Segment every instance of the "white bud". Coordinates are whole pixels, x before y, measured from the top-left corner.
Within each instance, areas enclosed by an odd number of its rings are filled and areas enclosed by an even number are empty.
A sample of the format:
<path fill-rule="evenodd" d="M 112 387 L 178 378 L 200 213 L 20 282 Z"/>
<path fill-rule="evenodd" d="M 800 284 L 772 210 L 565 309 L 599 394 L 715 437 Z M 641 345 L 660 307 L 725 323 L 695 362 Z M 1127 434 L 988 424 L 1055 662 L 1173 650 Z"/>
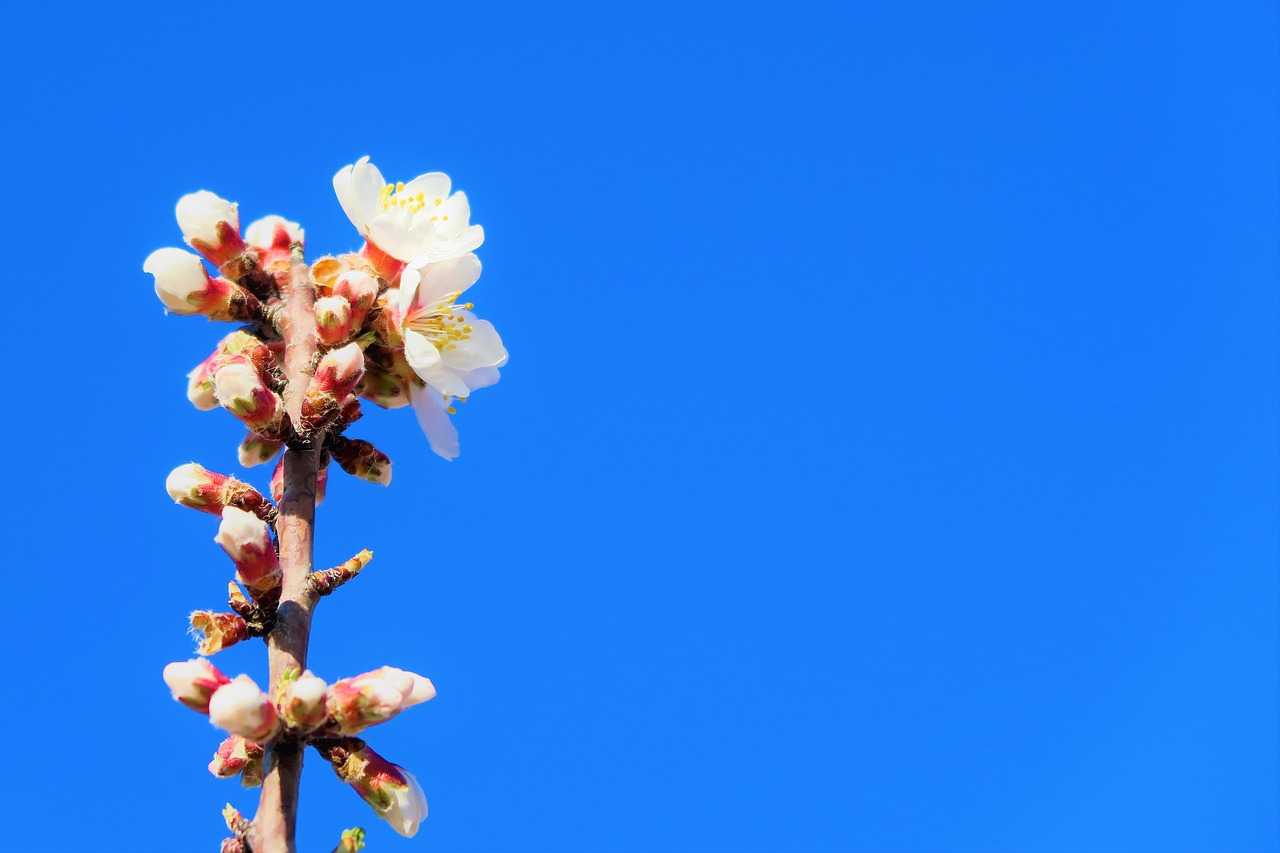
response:
<path fill-rule="evenodd" d="M 304 239 L 304 232 L 299 223 L 290 221 L 278 215 L 268 215 L 248 225 L 245 230 L 244 237 L 245 241 L 256 248 L 267 249 L 271 248 L 277 243 L 277 239 L 282 231 L 284 236 L 284 248 L 295 242 L 302 243 Z"/>
<path fill-rule="evenodd" d="M 176 207 L 176 219 L 186 242 L 199 241 L 207 244 L 216 245 L 220 243 L 217 226 L 221 222 L 227 222 L 233 231 L 238 232 L 239 224 L 237 205 L 219 197 L 213 193 L 203 190 L 185 195 L 179 201 Z"/>
<path fill-rule="evenodd" d="M 210 377 L 205 370 L 205 365 L 201 364 L 187 374 L 188 380 L 187 396 L 189 400 L 198 410 L 207 411 L 218 408 L 218 404 Z"/>
<path fill-rule="evenodd" d="M 175 468 L 168 476 L 166 480 L 166 491 L 175 502 L 180 503 L 189 500 L 191 495 L 208 483 L 209 479 L 203 467 L 196 463 L 189 463 Z"/>
<path fill-rule="evenodd" d="M 279 720 L 270 698 L 259 689 L 258 685 L 246 675 L 240 675 L 229 683 L 221 687 L 214 693 L 209 705 L 209 715 L 213 723 L 231 733 L 259 743 L 269 739 L 279 729 Z"/>
<path fill-rule="evenodd" d="M 264 553 L 273 550 L 269 528 L 264 521 L 252 513 L 233 507 L 225 507 L 221 514 L 222 518 L 215 540 L 236 563 L 257 558 Z"/>
<path fill-rule="evenodd" d="M 167 309 L 175 313 L 189 315 L 199 313 L 199 305 L 192 302 L 208 290 L 211 281 L 202 262 L 198 256 L 177 248 L 162 248 L 150 254 L 144 263 L 143 270 L 155 276 L 155 292 Z"/>
<path fill-rule="evenodd" d="M 201 713 L 208 713 L 211 696 L 222 686 L 228 683 L 229 679 L 203 657 L 181 662 L 170 663 L 163 669 L 163 677 L 175 700 Z"/>
<path fill-rule="evenodd" d="M 390 807 L 381 816 L 396 832 L 404 837 L 411 837 L 415 835 L 422 820 L 427 817 L 428 806 L 424 792 L 414 776 L 402 768 L 398 768 L 404 778 L 405 786 L 387 786 L 393 795 Z"/>

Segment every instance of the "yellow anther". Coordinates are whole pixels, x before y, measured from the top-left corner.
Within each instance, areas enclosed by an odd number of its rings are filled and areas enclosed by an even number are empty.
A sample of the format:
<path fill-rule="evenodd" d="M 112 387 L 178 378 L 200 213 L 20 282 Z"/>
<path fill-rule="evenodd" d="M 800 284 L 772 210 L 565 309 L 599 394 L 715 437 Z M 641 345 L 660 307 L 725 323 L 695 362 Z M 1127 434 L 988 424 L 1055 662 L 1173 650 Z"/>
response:
<path fill-rule="evenodd" d="M 395 189 L 397 193 L 404 191 L 405 184 L 402 182 L 397 182 Z"/>
<path fill-rule="evenodd" d="M 433 222 L 438 220 L 438 217 L 433 215 L 429 219 L 429 221 L 433 221 Z"/>
<path fill-rule="evenodd" d="M 439 198 L 438 198 L 434 200 L 434 204 L 438 206 L 438 205 L 442 204 L 443 199 Z"/>
<path fill-rule="evenodd" d="M 450 414 L 456 414 L 457 412 L 456 408 L 454 406 L 450 406 L 445 410 Z"/>

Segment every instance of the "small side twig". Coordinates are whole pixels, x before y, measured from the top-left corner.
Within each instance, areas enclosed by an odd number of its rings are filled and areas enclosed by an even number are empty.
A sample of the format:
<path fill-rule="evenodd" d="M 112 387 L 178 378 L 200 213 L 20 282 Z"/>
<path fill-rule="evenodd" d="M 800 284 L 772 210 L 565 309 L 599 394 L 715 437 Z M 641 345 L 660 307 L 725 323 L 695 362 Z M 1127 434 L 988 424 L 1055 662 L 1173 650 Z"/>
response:
<path fill-rule="evenodd" d="M 319 596 L 327 596 L 343 584 L 357 576 L 366 565 L 371 561 L 373 554 L 370 550 L 364 549 L 352 558 L 336 567 L 321 571 L 312 572 L 308 578 L 308 584 Z"/>

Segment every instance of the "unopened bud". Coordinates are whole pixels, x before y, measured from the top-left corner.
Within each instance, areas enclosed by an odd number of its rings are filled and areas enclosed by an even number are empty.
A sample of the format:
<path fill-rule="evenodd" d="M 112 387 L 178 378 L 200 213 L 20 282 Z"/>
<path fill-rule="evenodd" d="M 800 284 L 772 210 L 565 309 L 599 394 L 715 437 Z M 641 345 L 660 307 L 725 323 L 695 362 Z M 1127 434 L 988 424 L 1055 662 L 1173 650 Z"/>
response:
<path fill-rule="evenodd" d="M 170 497 L 178 504 L 204 512 L 220 516 L 225 508 L 229 506 L 248 511 L 269 523 L 274 522 L 277 512 L 275 507 L 263 496 L 249 485 L 231 477 L 210 471 L 194 462 L 174 468 L 166 480 L 166 489 Z"/>
<path fill-rule="evenodd" d="M 182 196 L 176 207 L 176 217 L 184 238 L 189 245 L 218 267 L 236 260 L 247 252 L 248 248 L 240 235 L 237 205 L 219 197 L 213 193 L 204 190 Z"/>
<path fill-rule="evenodd" d="M 403 709 L 434 697 L 435 691 L 430 681 L 415 674 L 391 667 L 383 667 L 376 670 L 338 681 L 330 686 L 327 701 L 328 712 L 341 734 L 356 734 L 369 726 L 384 722 L 395 716 Z"/>
<path fill-rule="evenodd" d="M 269 346 L 245 330 L 237 330 L 222 339 L 213 353 L 188 373 L 188 398 L 199 410 L 211 410 L 219 406 L 215 392 L 215 375 L 220 367 L 234 363 L 248 363 L 253 365 L 261 376 L 278 370 L 274 356 Z"/>
<path fill-rule="evenodd" d="M 213 320 L 230 321 L 250 321 L 260 314 L 261 306 L 253 295 L 233 282 L 209 276 L 203 264 L 197 256 L 176 248 L 164 248 L 153 252 L 144 262 L 143 270 L 155 277 L 155 292 L 168 310 L 179 315 L 203 315 Z"/>
<path fill-rule="evenodd" d="M 281 569 L 277 553 L 267 525 L 262 520 L 250 513 L 228 506 L 222 513 L 222 521 L 215 539 L 236 565 L 238 579 L 257 601 L 269 601 L 278 596 L 281 577 Z"/>
<path fill-rule="evenodd" d="M 293 243 L 304 243 L 305 232 L 297 222 L 292 222 L 278 215 L 268 215 L 249 224 L 245 229 L 244 236 L 247 243 L 256 249 L 288 252 Z"/>
<path fill-rule="evenodd" d="M 338 296 L 329 296 L 316 299 L 314 304 L 318 338 L 326 346 L 336 346 L 349 338 L 352 330 L 351 307 L 345 298 Z"/>
<path fill-rule="evenodd" d="M 215 375 L 215 393 L 219 403 L 252 430 L 260 432 L 272 432 L 279 429 L 284 415 L 284 405 L 280 397 L 268 387 L 256 369 L 248 363 L 233 363 L 220 367 Z"/>
<path fill-rule="evenodd" d="M 342 297 L 349 303 L 351 312 L 351 328 L 357 331 L 362 328 L 367 314 L 374 304 L 378 295 L 379 285 L 376 279 L 361 270 L 350 270 L 341 274 L 333 286 L 333 295 Z"/>
<path fill-rule="evenodd" d="M 230 683 L 230 679 L 203 657 L 187 661 L 170 663 L 164 668 L 163 677 L 175 700 L 200 713 L 208 714 L 211 698 L 220 687 Z"/>
<path fill-rule="evenodd" d="M 245 787 L 256 787 L 261 781 L 261 772 L 264 753 L 264 747 L 260 744 L 249 741 L 237 734 L 232 734 L 221 743 L 208 766 L 209 771 L 218 778 L 231 778 L 240 774 Z"/>
<path fill-rule="evenodd" d="M 222 613 L 210 611 L 195 611 L 189 616 L 192 633 L 196 635 L 199 642 L 197 653 L 201 655 L 212 655 L 249 637 L 250 633 L 247 623 L 240 615 L 233 613 Z"/>
<path fill-rule="evenodd" d="M 316 742 L 315 746 L 331 764 L 339 778 L 350 785 L 372 809 L 398 833 L 406 838 L 416 834 L 421 821 L 427 817 L 427 802 L 422 790 L 414 777 L 403 768 L 384 759 L 357 737 Z"/>
<path fill-rule="evenodd" d="M 259 689 L 258 685 L 246 675 L 240 675 L 216 691 L 209 703 L 209 714 L 212 722 L 230 733 L 239 735 L 256 743 L 262 743 L 273 737 L 280 727 L 280 721 L 269 697 Z"/>
<path fill-rule="evenodd" d="M 390 483 L 392 474 L 391 461 L 387 455 L 379 450 L 370 442 L 357 439 L 347 439 L 336 443 L 332 449 L 332 457 L 346 473 L 364 480 L 386 486 Z"/>
<path fill-rule="evenodd" d="M 333 853 L 359 853 L 365 848 L 365 831 L 358 827 L 343 830 L 339 844 Z"/>
<path fill-rule="evenodd" d="M 343 403 L 363 377 L 365 358 L 358 344 L 352 343 L 327 353 L 320 361 L 313 376 L 301 406 L 301 420 L 303 430 L 309 432 L 319 431 L 332 422 L 340 412 Z"/>
<path fill-rule="evenodd" d="M 238 449 L 238 461 L 244 467 L 251 467 L 264 464 L 270 461 L 281 451 L 284 442 L 265 438 L 250 431 L 242 441 Z"/>
<path fill-rule="evenodd" d="M 327 718 L 326 698 L 327 694 L 327 684 L 308 670 L 296 679 L 286 684 L 277 702 L 281 717 L 287 724 L 307 732 L 319 727 Z"/>
<path fill-rule="evenodd" d="M 367 359 L 365 373 L 359 391 L 360 396 L 384 408 L 395 409 L 409 405 L 410 400 L 409 386 L 405 379 L 394 371 Z"/>

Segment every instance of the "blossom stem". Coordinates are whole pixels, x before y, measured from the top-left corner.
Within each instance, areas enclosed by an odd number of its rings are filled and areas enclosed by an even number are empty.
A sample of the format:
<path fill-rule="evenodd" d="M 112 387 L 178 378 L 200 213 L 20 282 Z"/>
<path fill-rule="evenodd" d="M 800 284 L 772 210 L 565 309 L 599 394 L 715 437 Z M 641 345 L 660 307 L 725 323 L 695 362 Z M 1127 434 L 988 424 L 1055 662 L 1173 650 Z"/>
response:
<path fill-rule="evenodd" d="M 274 626 L 267 638 L 272 696 L 283 687 L 282 677 L 288 668 L 305 669 L 312 612 L 319 595 L 307 582 L 312 570 L 313 530 L 321 450 L 298 440 L 288 445 L 283 460 L 284 490 L 277 523 L 282 580 L 281 594 Z M 256 839 L 254 853 L 294 853 L 298 791 L 301 776 L 303 745 L 283 738 L 267 747 L 259 810 L 254 820 Z M 299 244 L 293 245 L 282 330 L 285 346 L 285 371 L 287 383 L 283 394 L 286 410 L 295 424 L 299 420 L 302 400 L 315 368 L 317 345 L 314 316 L 315 288 Z"/>

